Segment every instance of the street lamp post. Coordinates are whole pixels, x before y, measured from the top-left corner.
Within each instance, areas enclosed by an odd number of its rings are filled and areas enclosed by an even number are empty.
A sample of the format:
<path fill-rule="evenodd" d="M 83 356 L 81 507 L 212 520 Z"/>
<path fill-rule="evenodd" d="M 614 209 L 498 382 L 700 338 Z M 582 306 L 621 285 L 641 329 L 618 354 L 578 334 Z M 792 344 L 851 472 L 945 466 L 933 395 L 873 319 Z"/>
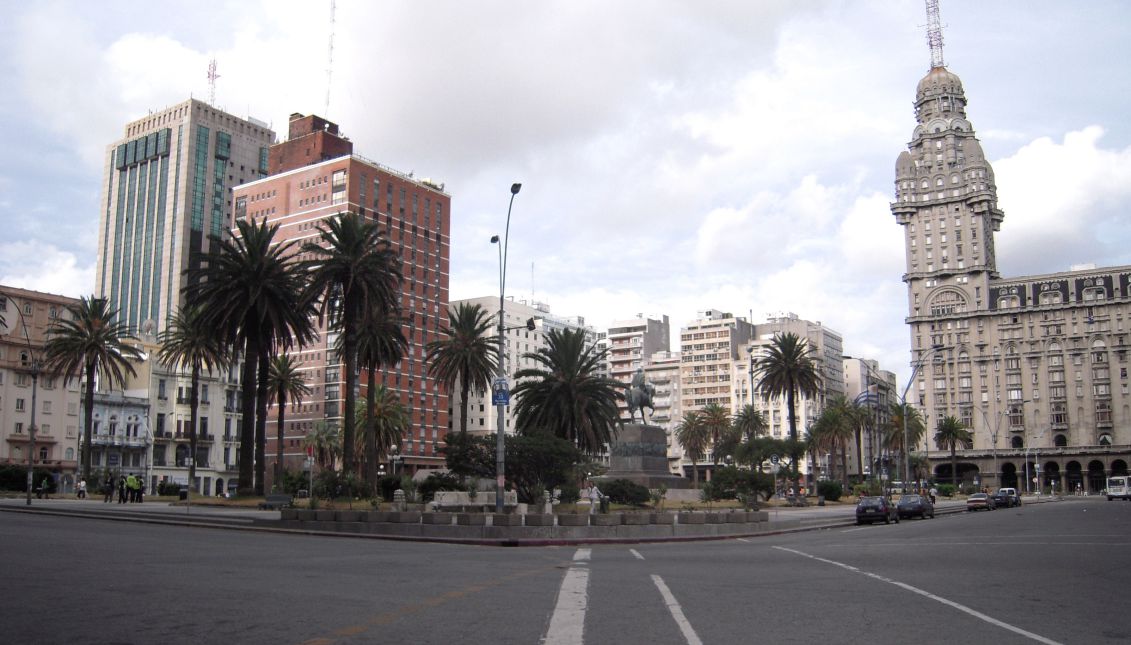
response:
<path fill-rule="evenodd" d="M 940 345 L 935 345 L 920 355 L 918 359 L 914 362 L 912 372 L 902 393 L 901 400 L 901 421 L 903 440 L 904 485 L 909 481 L 910 473 L 910 447 L 908 441 L 908 431 L 907 422 L 908 410 L 906 396 L 918 372 L 921 368 L 926 358 L 934 354 L 942 349 Z"/>
<path fill-rule="evenodd" d="M 1001 477 L 998 468 L 998 460 L 996 452 L 996 447 L 999 435 L 1001 421 L 1007 413 L 1007 410 L 1000 410 L 995 416 L 995 422 L 992 428 L 985 410 L 976 406 L 975 407 L 982 415 L 987 430 L 991 430 L 992 450 L 994 469 L 994 479 L 998 489 L 1001 487 Z"/>
<path fill-rule="evenodd" d="M 504 504 L 505 472 L 505 441 L 504 424 L 505 408 L 509 401 L 509 391 L 507 387 L 505 367 L 504 305 L 507 250 L 509 239 L 509 225 L 514 199 L 521 189 L 521 183 L 513 183 L 510 190 L 511 194 L 508 207 L 505 231 L 502 240 L 496 235 L 491 238 L 492 243 L 499 244 L 499 274 L 500 290 L 498 324 L 498 359 L 496 384 L 492 389 L 497 409 L 496 458 L 496 513 L 502 513 Z"/>

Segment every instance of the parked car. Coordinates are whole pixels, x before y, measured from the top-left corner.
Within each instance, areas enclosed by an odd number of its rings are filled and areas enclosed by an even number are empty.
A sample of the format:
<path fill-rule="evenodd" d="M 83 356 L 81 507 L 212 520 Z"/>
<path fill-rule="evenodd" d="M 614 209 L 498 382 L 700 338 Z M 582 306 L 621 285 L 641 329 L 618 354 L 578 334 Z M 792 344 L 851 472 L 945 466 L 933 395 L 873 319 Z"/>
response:
<path fill-rule="evenodd" d="M 1004 487 L 998 489 L 992 496 L 996 506 L 1008 508 L 1021 505 L 1021 500 L 1015 488 L 1008 487 Z"/>
<path fill-rule="evenodd" d="M 897 505 L 897 510 L 899 518 L 905 518 L 918 517 L 922 519 L 927 517 L 934 518 L 935 514 L 934 507 L 930 500 L 924 496 L 916 494 L 906 494 L 901 497 Z"/>
<path fill-rule="evenodd" d="M 986 510 L 995 510 L 996 506 L 993 497 L 985 493 L 977 493 L 970 495 L 967 499 L 967 511 Z"/>
<path fill-rule="evenodd" d="M 880 496 L 861 497 L 856 508 L 856 524 L 872 523 L 881 519 L 886 525 L 894 520 L 897 524 L 900 518 L 896 506 L 888 498 Z"/>

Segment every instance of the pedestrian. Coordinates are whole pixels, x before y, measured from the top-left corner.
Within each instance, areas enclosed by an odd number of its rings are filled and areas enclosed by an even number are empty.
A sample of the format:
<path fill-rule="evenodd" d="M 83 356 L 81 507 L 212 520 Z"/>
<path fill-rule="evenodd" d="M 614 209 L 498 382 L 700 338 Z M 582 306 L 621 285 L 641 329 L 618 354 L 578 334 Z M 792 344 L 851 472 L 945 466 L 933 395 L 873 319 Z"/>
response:
<path fill-rule="evenodd" d="M 86 499 L 86 492 L 87 484 L 85 479 L 80 479 L 77 489 L 77 495 L 79 499 Z"/>
<path fill-rule="evenodd" d="M 145 489 L 145 483 L 143 478 L 139 477 L 138 476 L 137 502 L 142 503 L 144 499 Z"/>
<path fill-rule="evenodd" d="M 601 492 L 595 483 L 591 482 L 588 495 L 590 502 L 590 514 L 596 514 L 599 505 L 601 500 Z"/>
<path fill-rule="evenodd" d="M 125 504 L 127 501 L 127 491 L 126 478 L 119 476 L 118 479 L 118 504 Z"/>
<path fill-rule="evenodd" d="M 108 475 L 102 486 L 102 491 L 104 495 L 104 503 L 108 503 L 112 501 L 113 493 L 115 488 L 112 475 Z"/>
<path fill-rule="evenodd" d="M 41 487 L 43 495 L 46 499 L 50 499 L 51 484 L 51 480 L 49 476 L 45 476 L 42 482 Z"/>
<path fill-rule="evenodd" d="M 131 473 L 126 479 L 127 493 L 127 498 L 128 502 L 133 503 L 137 502 L 139 483 L 137 476 Z"/>
<path fill-rule="evenodd" d="M 930 499 L 932 504 L 936 503 L 937 495 L 937 488 L 935 487 L 931 487 L 929 495 L 930 495 Z"/>

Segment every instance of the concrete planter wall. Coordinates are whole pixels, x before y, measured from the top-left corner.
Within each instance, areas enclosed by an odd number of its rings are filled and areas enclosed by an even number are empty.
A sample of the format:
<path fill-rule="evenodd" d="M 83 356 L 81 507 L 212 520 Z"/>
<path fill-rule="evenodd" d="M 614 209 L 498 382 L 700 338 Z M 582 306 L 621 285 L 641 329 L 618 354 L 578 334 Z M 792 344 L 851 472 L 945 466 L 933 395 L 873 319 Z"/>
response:
<path fill-rule="evenodd" d="M 458 513 L 456 516 L 456 524 L 462 526 L 485 526 L 487 515 L 482 513 Z"/>
<path fill-rule="evenodd" d="M 361 511 L 347 510 L 335 511 L 335 520 L 339 522 L 356 522 L 360 521 Z"/>
<path fill-rule="evenodd" d="M 372 523 L 379 522 L 388 522 L 389 511 L 380 511 L 372 510 L 368 511 L 362 512 L 360 521 Z"/>
<path fill-rule="evenodd" d="M 706 519 L 704 520 L 708 524 L 715 524 L 726 523 L 726 519 L 725 514 L 716 512 L 708 512 L 704 514 Z"/>
<path fill-rule="evenodd" d="M 513 527 L 518 526 L 522 526 L 523 515 L 517 514 L 506 513 L 500 514 L 496 513 L 491 515 L 492 519 L 492 525 L 497 527 L 504 526 Z"/>
<path fill-rule="evenodd" d="M 682 525 L 697 525 L 706 523 L 706 514 L 702 513 L 683 512 L 678 514 L 678 523 Z"/>
<path fill-rule="evenodd" d="M 564 527 L 582 527 L 589 526 L 589 519 L 591 517 L 587 514 L 562 514 L 557 516 L 558 518 L 558 525 Z"/>
<path fill-rule="evenodd" d="M 400 511 L 396 512 L 390 512 L 389 515 L 388 521 L 394 523 L 410 524 L 413 523 L 420 523 L 422 514 L 420 511 Z"/>
<path fill-rule="evenodd" d="M 295 513 L 294 519 L 301 521 L 315 521 L 317 510 L 303 509 L 293 509 Z"/>
<path fill-rule="evenodd" d="M 435 525 L 451 525 L 455 516 L 455 513 L 443 512 L 435 512 L 431 513 L 424 513 L 422 516 L 422 521 L 424 524 Z"/>
<path fill-rule="evenodd" d="M 596 514 L 591 516 L 590 515 L 591 523 L 590 521 L 591 526 L 619 526 L 622 522 L 620 514 Z"/>
<path fill-rule="evenodd" d="M 649 515 L 649 520 L 651 524 L 662 525 L 674 525 L 676 517 L 675 513 L 667 512 L 654 512 Z"/>
<path fill-rule="evenodd" d="M 298 520 L 298 509 L 287 508 L 280 510 L 280 520 Z"/>
<path fill-rule="evenodd" d="M 334 521 L 336 511 L 328 509 L 319 509 L 314 511 L 315 517 L 313 518 L 317 521 Z"/>
<path fill-rule="evenodd" d="M 552 514 L 528 514 L 524 516 L 525 518 L 525 526 L 549 527 L 554 526 L 555 520 L 555 516 Z"/>
<path fill-rule="evenodd" d="M 651 515 L 647 513 L 634 512 L 632 513 L 626 513 L 622 514 L 622 523 L 625 525 L 645 525 L 649 524 Z"/>

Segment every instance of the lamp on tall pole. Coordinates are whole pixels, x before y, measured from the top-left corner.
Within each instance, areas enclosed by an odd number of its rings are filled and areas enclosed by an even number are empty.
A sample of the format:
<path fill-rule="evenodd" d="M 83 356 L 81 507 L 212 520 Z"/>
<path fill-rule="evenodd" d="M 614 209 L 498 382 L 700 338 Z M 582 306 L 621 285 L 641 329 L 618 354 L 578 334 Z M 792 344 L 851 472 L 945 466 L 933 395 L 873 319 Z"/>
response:
<path fill-rule="evenodd" d="M 29 371 L 32 381 L 32 392 L 27 463 L 26 486 L 26 506 L 32 506 L 32 492 L 34 485 L 34 464 L 36 425 L 37 386 L 41 366 L 30 341 L 27 321 L 24 317 L 22 307 L 18 302 L 15 307 L 20 320 L 27 347 L 27 359 L 21 361 L 22 366 Z"/>
<path fill-rule="evenodd" d="M 987 429 L 991 431 L 992 447 L 992 452 L 994 468 L 994 478 L 998 488 L 1001 488 L 1001 476 L 998 470 L 998 462 L 996 450 L 1001 421 L 1008 412 L 1007 409 L 999 410 L 995 417 L 995 423 L 991 429 L 988 416 L 982 408 L 975 406 L 981 414 Z"/>
<path fill-rule="evenodd" d="M 908 433 L 907 422 L 908 410 L 906 396 L 918 372 L 921 368 L 926 358 L 944 348 L 939 345 L 935 345 L 920 355 L 913 365 L 912 372 L 902 393 L 901 400 L 901 422 L 903 439 L 904 485 L 909 481 L 910 471 L 910 448 L 908 440 Z"/>
<path fill-rule="evenodd" d="M 491 242 L 499 245 L 499 273 L 500 291 L 498 321 L 498 351 L 497 376 L 492 389 L 493 401 L 497 407 L 496 460 L 496 513 L 502 513 L 504 504 L 505 472 L 505 435 L 504 431 L 505 415 L 505 408 L 509 403 L 509 389 L 506 377 L 505 364 L 505 345 L 504 326 L 505 322 L 504 307 L 507 249 L 509 238 L 509 225 L 514 199 L 521 189 L 521 183 L 513 183 L 510 189 L 511 195 L 508 206 L 505 231 L 502 240 L 496 235 L 491 237 Z"/>

